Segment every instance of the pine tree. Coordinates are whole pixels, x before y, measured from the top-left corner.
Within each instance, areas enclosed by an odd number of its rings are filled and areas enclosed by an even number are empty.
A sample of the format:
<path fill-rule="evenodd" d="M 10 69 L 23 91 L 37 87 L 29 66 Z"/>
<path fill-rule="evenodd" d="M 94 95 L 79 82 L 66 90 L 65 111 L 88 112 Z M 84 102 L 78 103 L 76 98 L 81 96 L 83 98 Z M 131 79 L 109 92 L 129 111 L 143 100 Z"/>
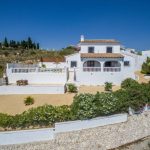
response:
<path fill-rule="evenodd" d="M 8 41 L 6 37 L 5 38 L 3 43 L 4 47 L 9 47 Z"/>
<path fill-rule="evenodd" d="M 36 47 L 38 50 L 40 46 L 39 47 L 39 43 L 38 44 L 37 42 Z"/>
<path fill-rule="evenodd" d="M 33 46 L 32 41 L 30 37 L 28 37 L 27 44 L 28 49 L 33 48 Z"/>

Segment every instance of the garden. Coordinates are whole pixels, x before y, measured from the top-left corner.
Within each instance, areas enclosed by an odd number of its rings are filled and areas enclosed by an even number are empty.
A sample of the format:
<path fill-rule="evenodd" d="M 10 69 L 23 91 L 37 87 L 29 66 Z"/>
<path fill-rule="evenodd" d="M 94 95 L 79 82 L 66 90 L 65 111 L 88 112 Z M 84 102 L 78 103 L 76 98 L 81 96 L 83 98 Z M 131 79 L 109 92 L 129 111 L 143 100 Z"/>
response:
<path fill-rule="evenodd" d="M 132 79 L 128 78 L 129 79 L 124 80 L 121 85 L 121 89 L 120 89 L 116 91 L 111 91 L 112 85 L 111 83 L 107 83 L 105 84 L 105 88 L 106 92 L 98 92 L 95 94 L 91 94 L 87 93 L 83 94 L 76 94 L 73 99 L 73 103 L 70 105 L 55 106 L 49 105 L 40 106 L 35 108 L 31 108 L 28 110 L 23 112 L 23 113 L 15 115 L 11 115 L 0 113 L 0 126 L 2 130 L 15 130 L 32 128 L 51 127 L 55 125 L 53 124 L 57 122 L 70 121 L 80 119 L 82 120 L 87 119 L 89 119 L 100 116 L 105 116 L 120 113 L 127 113 L 129 108 L 130 107 L 136 111 L 138 111 L 142 109 L 146 104 L 150 104 L 150 83 L 144 83 L 140 84 L 136 81 Z M 34 103 L 34 99 L 31 98 L 33 97 L 29 97 L 24 101 L 25 105 L 31 105 Z M 77 92 L 77 88 L 72 85 L 68 85 L 70 92 Z"/>

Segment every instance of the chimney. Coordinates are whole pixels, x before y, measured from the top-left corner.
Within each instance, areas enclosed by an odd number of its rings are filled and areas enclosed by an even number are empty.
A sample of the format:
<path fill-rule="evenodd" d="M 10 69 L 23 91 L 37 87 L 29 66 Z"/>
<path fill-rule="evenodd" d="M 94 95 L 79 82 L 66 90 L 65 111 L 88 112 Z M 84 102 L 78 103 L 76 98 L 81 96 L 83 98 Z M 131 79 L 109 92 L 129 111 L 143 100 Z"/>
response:
<path fill-rule="evenodd" d="M 84 35 L 81 35 L 80 40 L 82 43 L 84 40 Z"/>

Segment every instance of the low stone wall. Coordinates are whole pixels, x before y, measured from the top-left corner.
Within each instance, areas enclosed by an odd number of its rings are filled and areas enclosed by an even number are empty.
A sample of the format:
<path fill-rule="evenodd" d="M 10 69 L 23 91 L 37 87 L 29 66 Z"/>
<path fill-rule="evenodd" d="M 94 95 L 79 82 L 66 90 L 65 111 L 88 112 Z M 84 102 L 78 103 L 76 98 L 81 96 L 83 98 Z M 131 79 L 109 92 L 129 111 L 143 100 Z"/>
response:
<path fill-rule="evenodd" d="M 48 142 L 44 142 L 29 144 L 16 145 L 4 146 L 0 146 L 0 149 L 3 150 L 47 150 L 51 149 L 60 150 L 105 150 L 115 148 L 120 146 L 148 136 L 150 135 L 150 111 L 144 113 L 139 115 L 135 115 L 128 117 L 128 121 L 127 122 L 110 125 L 99 127 L 77 131 L 62 133 L 57 133 L 54 139 Z"/>

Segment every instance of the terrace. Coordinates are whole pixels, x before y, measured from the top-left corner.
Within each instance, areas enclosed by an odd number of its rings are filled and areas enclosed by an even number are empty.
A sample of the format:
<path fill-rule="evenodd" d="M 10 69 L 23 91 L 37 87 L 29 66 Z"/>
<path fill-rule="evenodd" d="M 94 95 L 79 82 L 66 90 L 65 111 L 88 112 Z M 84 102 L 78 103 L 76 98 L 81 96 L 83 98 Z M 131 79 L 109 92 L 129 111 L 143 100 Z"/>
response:
<path fill-rule="evenodd" d="M 83 72 L 120 72 L 121 70 L 121 66 L 120 62 L 116 61 L 107 61 L 103 63 L 105 64 L 101 65 L 102 64 L 98 61 L 92 60 L 93 61 L 89 60 L 91 61 L 87 61 L 83 63 Z"/>

